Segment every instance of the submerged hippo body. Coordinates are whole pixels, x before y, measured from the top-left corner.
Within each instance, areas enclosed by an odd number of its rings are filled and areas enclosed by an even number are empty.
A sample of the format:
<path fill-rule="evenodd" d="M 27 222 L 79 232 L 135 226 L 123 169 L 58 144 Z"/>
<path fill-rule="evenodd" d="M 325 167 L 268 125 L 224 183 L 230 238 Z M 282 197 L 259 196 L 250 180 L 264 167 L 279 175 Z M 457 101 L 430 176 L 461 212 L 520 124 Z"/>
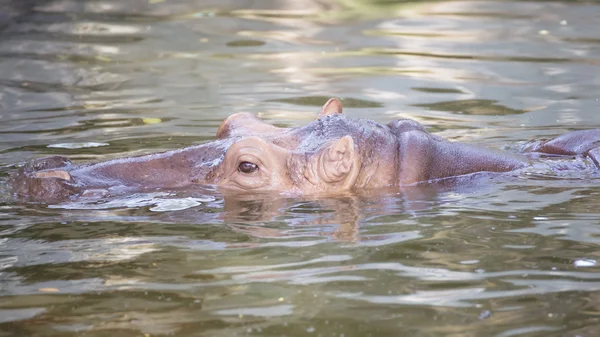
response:
<path fill-rule="evenodd" d="M 510 153 L 462 143 L 450 142 L 427 132 L 421 124 L 411 120 L 398 120 L 385 125 L 369 120 L 348 117 L 342 114 L 341 101 L 332 98 L 324 106 L 318 119 L 305 126 L 296 128 L 280 128 L 264 123 L 252 115 L 244 113 L 234 114 L 222 123 L 217 132 L 217 140 L 201 145 L 160 153 L 85 165 L 73 165 L 66 157 L 56 156 L 38 159 L 26 165 L 10 179 L 15 194 L 32 200 L 49 202 L 84 195 L 100 195 L 153 188 L 177 188 L 198 185 L 214 185 L 226 189 L 249 191 L 280 191 L 298 194 L 321 194 L 355 189 L 410 185 L 480 172 L 507 172 L 531 166 L 527 155 Z M 550 140 L 531 143 L 523 151 L 530 153 L 544 153 L 552 155 L 574 155 L 588 158 L 597 168 L 600 155 L 600 129 L 571 132 Z"/>

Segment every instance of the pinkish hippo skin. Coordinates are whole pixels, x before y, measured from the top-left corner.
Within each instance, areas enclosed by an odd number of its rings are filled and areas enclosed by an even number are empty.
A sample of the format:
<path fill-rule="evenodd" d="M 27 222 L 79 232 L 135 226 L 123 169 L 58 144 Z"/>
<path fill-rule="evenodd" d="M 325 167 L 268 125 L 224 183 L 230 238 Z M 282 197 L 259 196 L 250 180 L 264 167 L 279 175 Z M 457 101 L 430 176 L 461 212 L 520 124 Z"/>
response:
<path fill-rule="evenodd" d="M 277 191 L 295 194 L 325 194 L 360 189 L 420 184 L 480 172 L 496 173 L 514 171 L 531 165 L 527 156 L 477 146 L 447 141 L 426 131 L 422 125 L 412 120 L 400 120 L 383 125 L 370 120 L 351 118 L 343 115 L 341 101 L 332 98 L 323 106 L 319 118 L 305 126 L 296 128 L 279 128 L 263 122 L 252 115 L 244 113 L 234 114 L 222 123 L 217 132 L 217 140 L 205 144 L 167 152 L 85 165 L 73 165 L 66 157 L 56 156 L 38 159 L 26 165 L 10 179 L 15 194 L 26 199 L 44 202 L 51 202 L 79 196 L 91 196 L 153 188 L 188 188 L 195 185 L 213 185 L 226 190 L 251 191 Z M 574 131 L 549 140 L 532 143 L 523 150 L 530 152 L 587 157 L 597 166 L 600 153 L 600 130 Z"/>

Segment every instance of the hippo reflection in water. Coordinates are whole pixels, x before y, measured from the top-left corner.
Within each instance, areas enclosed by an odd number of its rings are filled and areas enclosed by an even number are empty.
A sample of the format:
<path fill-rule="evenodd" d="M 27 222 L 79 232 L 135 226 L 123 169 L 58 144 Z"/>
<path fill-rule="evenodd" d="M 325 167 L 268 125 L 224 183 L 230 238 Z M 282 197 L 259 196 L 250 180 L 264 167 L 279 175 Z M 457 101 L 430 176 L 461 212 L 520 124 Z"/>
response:
<path fill-rule="evenodd" d="M 25 166 L 10 179 L 15 193 L 20 196 L 32 200 L 47 202 L 78 196 L 98 196 L 129 191 L 163 188 L 187 188 L 199 184 L 215 185 L 223 189 L 245 191 L 278 191 L 296 194 L 325 194 L 351 190 L 420 184 L 482 172 L 507 172 L 532 166 L 527 153 L 576 156 L 585 159 L 571 166 L 584 165 L 598 167 L 600 155 L 600 130 L 573 131 L 549 140 L 530 143 L 520 155 L 472 145 L 447 141 L 426 131 L 422 125 L 412 120 L 397 120 L 385 125 L 369 120 L 353 118 L 342 115 L 342 105 L 338 99 L 330 99 L 322 108 L 319 118 L 305 126 L 294 128 L 280 128 L 267 124 L 248 113 L 237 113 L 225 120 L 217 131 L 217 140 L 204 144 L 166 152 L 85 165 L 74 165 L 64 156 L 54 156 L 35 160 Z"/>

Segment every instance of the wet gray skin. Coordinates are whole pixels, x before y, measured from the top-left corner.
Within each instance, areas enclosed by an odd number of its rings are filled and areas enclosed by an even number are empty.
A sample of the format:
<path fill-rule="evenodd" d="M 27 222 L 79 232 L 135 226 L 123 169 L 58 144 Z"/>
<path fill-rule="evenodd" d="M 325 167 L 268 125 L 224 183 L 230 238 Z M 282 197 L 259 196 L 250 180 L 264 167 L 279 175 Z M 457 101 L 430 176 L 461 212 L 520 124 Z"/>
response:
<path fill-rule="evenodd" d="M 14 192 L 19 196 L 33 200 L 50 202 L 76 196 L 102 196 L 108 193 L 160 188 L 186 188 L 201 184 L 212 184 L 225 189 L 244 191 L 276 191 L 300 194 L 326 194 L 358 189 L 403 186 L 427 182 L 432 182 L 479 172 L 506 172 L 531 166 L 526 154 L 514 154 L 472 145 L 450 142 L 427 132 L 421 124 L 411 120 L 396 120 L 385 126 L 370 120 L 346 117 L 342 113 L 341 101 L 332 98 L 324 105 L 319 118 L 305 126 L 288 129 L 271 126 L 248 114 L 236 114 L 225 120 L 217 132 L 218 140 L 197 146 L 155 154 L 114 160 L 89 165 L 73 166 L 68 158 L 60 156 L 42 158 L 29 163 L 11 179 Z M 574 155 L 589 158 L 597 167 L 600 130 L 589 130 L 568 133 L 550 140 L 531 143 L 523 151 L 556 155 Z M 570 169 L 563 165 L 559 169 Z"/>
<path fill-rule="evenodd" d="M 187 0 L 169 1 L 123 0 L 84 1 L 74 0 L 7 1 L 0 14 L 0 184 L 0 336 L 34 336 L 283 336 L 597 336 L 600 307 L 600 173 L 590 156 L 526 153 L 523 142 L 554 137 L 571 131 L 600 128 L 599 95 L 600 41 L 598 37 L 599 1 L 395 1 Z M 528 166 L 508 172 L 471 174 L 406 186 L 359 189 L 333 196 L 291 195 L 278 191 L 228 189 L 197 183 L 171 188 L 159 182 L 136 186 L 126 182 L 84 193 L 80 190 L 64 201 L 23 202 L 13 196 L 6 179 L 24 163 L 47 156 L 63 155 L 72 160 L 70 171 L 81 165 L 211 143 L 220 124 L 234 112 L 246 111 L 280 127 L 309 126 L 325 100 L 343 96 L 344 115 L 374 120 L 384 126 L 397 119 L 410 118 L 422 123 L 430 133 L 454 142 L 476 144 L 524 155 Z M 23 16 L 12 16 L 11 6 L 32 8 Z M 276 139 L 263 122 L 261 139 Z M 219 137 L 241 141 L 248 133 Z M 355 151 L 368 150 L 355 139 Z M 327 144 L 301 139 L 319 148 Z M 320 138 L 308 129 L 305 137 Z M 383 157 L 378 163 L 394 164 Z"/>

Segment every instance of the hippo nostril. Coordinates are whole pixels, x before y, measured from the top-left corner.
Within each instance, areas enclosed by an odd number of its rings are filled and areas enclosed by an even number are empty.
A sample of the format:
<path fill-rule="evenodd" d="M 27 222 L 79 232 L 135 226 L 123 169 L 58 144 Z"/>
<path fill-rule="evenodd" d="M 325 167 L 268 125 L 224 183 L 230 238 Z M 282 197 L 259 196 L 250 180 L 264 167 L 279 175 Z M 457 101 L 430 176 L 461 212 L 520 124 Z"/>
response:
<path fill-rule="evenodd" d="M 36 172 L 33 177 L 40 178 L 57 178 L 65 180 L 71 180 L 71 176 L 70 175 L 67 171 L 61 170 L 54 170 L 50 171 L 44 171 Z"/>

